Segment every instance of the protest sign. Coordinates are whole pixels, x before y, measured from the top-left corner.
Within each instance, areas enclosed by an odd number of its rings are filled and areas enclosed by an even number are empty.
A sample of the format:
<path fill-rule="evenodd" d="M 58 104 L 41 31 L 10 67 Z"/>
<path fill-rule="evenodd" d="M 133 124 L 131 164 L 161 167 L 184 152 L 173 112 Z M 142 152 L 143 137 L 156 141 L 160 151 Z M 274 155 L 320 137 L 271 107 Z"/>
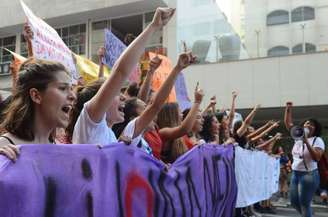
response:
<path fill-rule="evenodd" d="M 80 77 L 77 70 L 70 50 L 65 44 L 61 38 L 58 34 L 55 29 L 54 29 L 41 19 L 35 15 L 27 6 L 22 0 L 21 0 L 21 4 L 25 14 L 27 18 L 28 23 L 33 33 L 32 44 L 34 58 L 43 59 L 60 62 L 68 69 L 72 76 L 73 81 L 77 81 Z"/>
<path fill-rule="evenodd" d="M 188 96 L 187 88 L 186 87 L 185 78 L 182 72 L 178 75 L 176 82 L 175 83 L 175 87 L 176 97 L 177 101 L 179 104 L 180 109 L 183 111 L 186 109 L 191 108 L 191 104 L 190 100 Z"/>
<path fill-rule="evenodd" d="M 152 82 L 152 88 L 154 91 L 158 91 L 163 83 L 164 83 L 166 79 L 169 75 L 172 70 L 173 67 L 172 66 L 171 60 L 167 57 L 162 55 L 149 52 L 149 58 L 152 59 L 156 57 L 156 55 L 161 59 L 162 59 L 161 65 L 158 67 L 154 74 Z M 168 102 L 176 102 L 176 95 L 175 88 L 172 88 L 172 89 L 168 97 Z"/>
<path fill-rule="evenodd" d="M 261 151 L 255 151 L 247 150 L 237 146 L 235 149 L 235 171 L 238 188 L 238 193 L 236 207 L 245 207 L 253 204 L 257 202 L 269 199 L 272 195 L 278 191 L 279 183 L 280 167 L 279 158 L 275 158 Z"/>
<path fill-rule="evenodd" d="M 105 51 L 106 49 L 105 55 L 103 60 L 105 64 L 112 68 L 123 52 L 127 47 L 120 39 L 113 34 L 111 30 L 105 29 Z M 133 70 L 128 78 L 129 83 L 134 82 L 135 82 L 139 83 L 141 74 L 139 69 L 136 65 L 136 68 Z"/>

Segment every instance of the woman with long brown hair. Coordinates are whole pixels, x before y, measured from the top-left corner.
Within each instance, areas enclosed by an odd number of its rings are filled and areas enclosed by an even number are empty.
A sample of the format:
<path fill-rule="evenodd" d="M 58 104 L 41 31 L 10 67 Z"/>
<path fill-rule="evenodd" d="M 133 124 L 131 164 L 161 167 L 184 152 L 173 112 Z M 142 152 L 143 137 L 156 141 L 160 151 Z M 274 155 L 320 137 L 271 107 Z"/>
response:
<path fill-rule="evenodd" d="M 182 142 L 182 137 L 188 134 L 192 129 L 194 123 L 197 117 L 198 112 L 204 95 L 202 90 L 198 88 L 198 84 L 197 84 L 194 95 L 195 97 L 193 105 L 185 119 L 182 122 L 182 114 L 177 103 L 166 103 L 159 113 L 157 119 L 157 124 L 159 128 L 159 134 L 162 140 L 163 145 L 162 146 L 161 156 L 162 160 L 166 163 L 170 163 L 174 162 L 177 158 L 188 150 L 187 146 Z"/>
<path fill-rule="evenodd" d="M 49 144 L 54 143 L 54 132 L 56 128 L 64 128 L 68 125 L 69 119 L 69 113 L 72 107 L 75 96 L 72 90 L 71 80 L 71 76 L 62 64 L 45 60 L 29 59 L 23 63 L 20 69 L 19 75 L 15 90 L 10 104 L 4 113 L 4 119 L 0 126 L 8 132 L 0 137 L 0 154 L 3 154 L 15 161 L 19 151 L 16 145 L 21 144 Z"/>

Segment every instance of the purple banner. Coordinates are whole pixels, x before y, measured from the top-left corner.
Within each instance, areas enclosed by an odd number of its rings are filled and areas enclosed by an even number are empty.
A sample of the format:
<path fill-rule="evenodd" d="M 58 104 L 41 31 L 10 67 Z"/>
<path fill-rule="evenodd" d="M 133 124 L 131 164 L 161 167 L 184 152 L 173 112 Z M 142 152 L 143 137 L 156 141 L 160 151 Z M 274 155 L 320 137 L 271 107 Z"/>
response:
<path fill-rule="evenodd" d="M 189 98 L 188 96 L 187 87 L 186 89 L 185 79 L 183 74 L 184 73 L 180 72 L 175 83 L 176 98 L 178 103 L 181 110 L 182 111 L 191 107 L 191 103 Z"/>
<path fill-rule="evenodd" d="M 121 144 L 117 144 L 101 149 L 91 145 L 26 145 L 21 147 L 21 155 L 16 163 L 12 163 L 4 157 L 0 155 L 0 217 L 138 217 L 142 216 L 147 217 L 210 217 L 221 216 L 228 217 L 232 215 L 236 200 L 237 189 L 233 165 L 233 146 L 224 147 L 216 145 L 203 145 L 193 149 L 181 157 L 167 170 L 162 163 L 135 147 L 131 147 Z"/>

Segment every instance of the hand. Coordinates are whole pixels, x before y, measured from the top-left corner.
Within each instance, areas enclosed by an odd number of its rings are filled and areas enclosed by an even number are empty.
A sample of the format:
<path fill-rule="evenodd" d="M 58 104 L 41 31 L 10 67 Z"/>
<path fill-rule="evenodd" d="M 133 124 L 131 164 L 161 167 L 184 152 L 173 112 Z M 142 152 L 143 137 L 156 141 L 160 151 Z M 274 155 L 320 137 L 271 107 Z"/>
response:
<path fill-rule="evenodd" d="M 210 106 L 215 106 L 217 104 L 216 97 L 217 96 L 214 96 L 210 98 Z"/>
<path fill-rule="evenodd" d="M 130 145 L 132 141 L 133 140 L 129 137 L 121 135 L 118 140 L 125 143 L 126 145 Z"/>
<path fill-rule="evenodd" d="M 280 127 L 279 126 L 280 121 L 276 121 L 278 122 L 275 122 L 271 125 L 274 126 L 276 129 L 276 127 Z"/>
<path fill-rule="evenodd" d="M 253 108 L 256 110 L 258 110 L 261 106 L 262 105 L 258 104 Z"/>
<path fill-rule="evenodd" d="M 151 73 L 155 72 L 157 68 L 161 65 L 162 61 L 162 59 L 161 59 L 157 56 L 155 57 L 150 61 L 149 66 L 150 67 L 148 72 L 152 72 Z"/>
<path fill-rule="evenodd" d="M 274 120 L 271 120 L 267 122 L 267 125 L 272 125 L 276 123 Z"/>
<path fill-rule="evenodd" d="M 229 137 L 224 143 L 224 145 L 234 144 L 235 143 L 235 139 L 231 137 Z"/>
<path fill-rule="evenodd" d="M 238 94 L 238 92 L 237 91 L 233 91 L 232 94 L 232 98 L 235 99 L 237 98 Z"/>
<path fill-rule="evenodd" d="M 306 145 L 308 142 L 308 137 L 307 133 L 304 132 L 303 141 Z"/>
<path fill-rule="evenodd" d="M 197 81 L 197 83 L 194 94 L 195 98 L 195 103 L 199 103 L 199 105 L 202 101 L 204 94 L 203 90 L 199 88 L 199 84 Z"/>
<path fill-rule="evenodd" d="M 174 14 L 175 13 L 175 9 L 169 8 L 159 8 L 161 7 L 157 8 L 152 21 L 151 25 L 158 29 L 166 25 Z"/>
<path fill-rule="evenodd" d="M 25 23 L 24 26 L 23 34 L 26 41 L 31 41 L 33 38 L 33 32 L 31 28 L 28 24 L 29 23 Z"/>
<path fill-rule="evenodd" d="M 292 107 L 293 106 L 293 102 L 289 101 L 287 102 L 286 103 L 286 107 Z"/>
<path fill-rule="evenodd" d="M 183 53 L 179 55 L 179 57 L 176 67 L 180 70 L 184 69 L 185 68 L 194 63 L 195 63 L 196 59 L 196 57 L 191 54 L 193 53 L 189 52 L 187 53 Z"/>
<path fill-rule="evenodd" d="M 14 162 L 17 160 L 17 156 L 21 153 L 20 152 L 18 147 L 11 144 L 10 144 L 0 147 L 0 154 L 5 156 Z"/>
<path fill-rule="evenodd" d="M 287 111 L 290 111 L 293 106 L 293 103 L 291 101 L 287 101 L 289 102 L 286 102 L 286 105 Z"/>
<path fill-rule="evenodd" d="M 98 57 L 100 61 L 102 60 L 105 55 L 105 49 L 103 46 L 99 48 L 97 52 Z"/>

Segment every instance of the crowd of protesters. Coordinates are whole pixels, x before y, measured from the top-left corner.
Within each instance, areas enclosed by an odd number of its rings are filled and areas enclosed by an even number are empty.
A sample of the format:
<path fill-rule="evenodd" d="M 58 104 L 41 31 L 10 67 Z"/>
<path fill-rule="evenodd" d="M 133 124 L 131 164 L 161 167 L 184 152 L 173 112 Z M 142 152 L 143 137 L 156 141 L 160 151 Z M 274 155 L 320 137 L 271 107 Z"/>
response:
<path fill-rule="evenodd" d="M 282 137 L 281 133 L 271 133 L 280 125 L 279 121 L 269 121 L 263 126 L 256 128 L 251 124 L 261 106 L 257 104 L 248 115 L 243 119 L 235 112 L 238 94 L 235 90 L 231 95 L 232 101 L 231 108 L 227 110 L 216 109 L 217 104 L 215 96 L 211 97 L 210 103 L 202 110 L 201 104 L 204 98 L 204 94 L 198 83 L 194 90 L 192 104 L 190 108 L 184 111 L 180 110 L 178 103 L 167 103 L 166 100 L 170 93 L 180 72 L 195 62 L 196 58 L 191 52 L 185 52 L 179 55 L 177 63 L 158 91 L 154 92 L 151 88 L 151 82 L 155 71 L 161 64 L 162 60 L 157 56 L 150 60 L 150 66 L 141 84 L 133 83 L 125 88 L 124 83 L 137 64 L 145 49 L 146 44 L 154 33 L 168 23 L 176 10 L 167 8 L 158 8 L 155 14 L 153 20 L 138 37 L 132 39 L 127 48 L 116 62 L 108 79 L 104 78 L 102 58 L 105 52 L 104 47 L 98 51 L 100 68 L 98 80 L 87 84 L 81 79 L 76 86 L 72 84 L 70 74 L 61 63 L 37 59 L 33 58 L 33 52 L 30 44 L 29 47 L 29 59 L 20 66 L 18 77 L 14 81 L 12 96 L 1 100 L 1 120 L 0 153 L 15 161 L 20 157 L 19 144 L 52 144 L 61 143 L 110 145 L 119 141 L 138 147 L 147 153 L 169 165 L 193 147 L 207 143 L 222 145 L 234 144 L 246 149 L 251 149 L 265 152 L 270 155 L 281 157 L 280 197 L 288 198 L 288 173 L 292 172 L 290 184 L 290 197 L 292 206 L 303 216 L 312 216 L 311 205 L 312 198 L 319 186 L 319 177 L 317 163 L 324 152 L 325 146 L 321 137 L 321 126 L 316 119 L 307 119 L 302 125 L 307 131 L 302 140 L 296 140 L 290 158 L 280 146 L 275 152 L 274 146 Z M 236 216 L 252 216 L 254 209 L 261 212 L 274 212 L 270 201 L 264 201 L 251 207 L 236 209 Z M 285 124 L 288 130 L 292 129 L 292 104 L 288 102 L 285 114 Z M 29 45 L 33 34 L 29 28 L 25 26 L 25 35 Z"/>

